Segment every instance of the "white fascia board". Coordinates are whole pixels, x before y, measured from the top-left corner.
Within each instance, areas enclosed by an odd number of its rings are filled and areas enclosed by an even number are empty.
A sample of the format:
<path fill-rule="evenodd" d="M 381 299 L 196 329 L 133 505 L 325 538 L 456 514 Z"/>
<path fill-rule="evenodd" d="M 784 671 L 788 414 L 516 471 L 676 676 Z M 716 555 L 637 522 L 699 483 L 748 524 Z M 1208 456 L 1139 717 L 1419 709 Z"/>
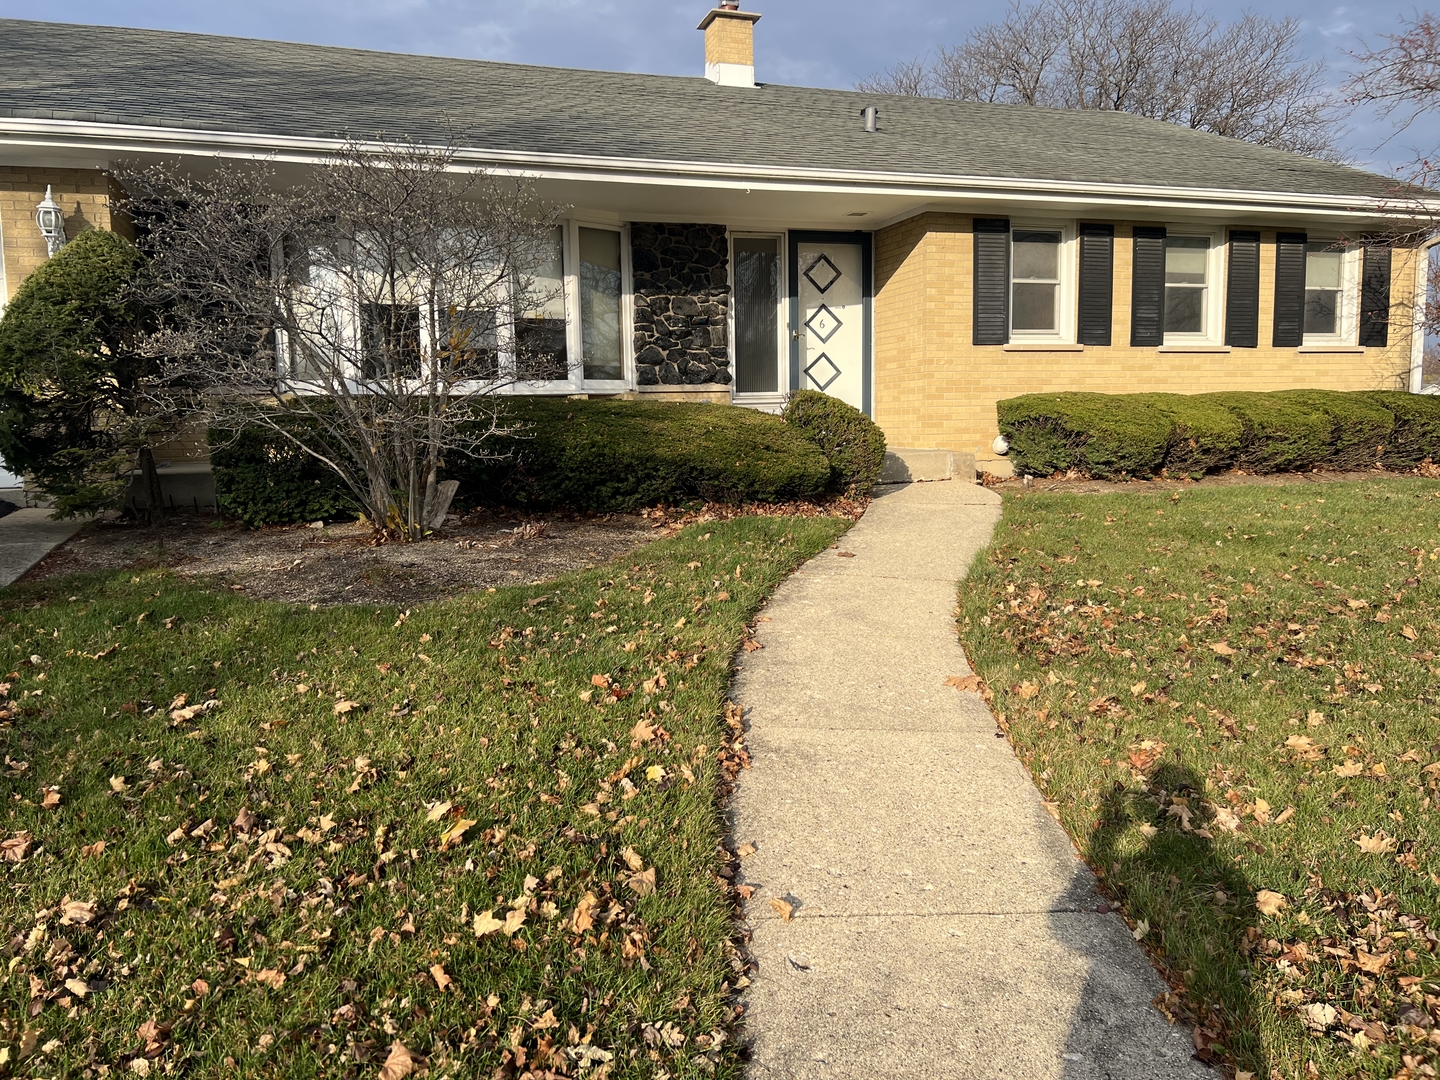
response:
<path fill-rule="evenodd" d="M 484 169 L 537 179 L 639 182 L 672 186 L 742 188 L 779 191 L 834 192 L 922 197 L 931 200 L 1001 200 L 1013 203 L 1082 199 L 1091 204 L 1133 208 L 1224 211 L 1242 207 L 1249 213 L 1321 213 L 1339 218 L 1392 218 L 1403 200 L 1251 190 L 1210 189 L 1144 185 L 1091 183 L 959 175 L 921 174 L 601 157 L 461 148 L 454 154 L 457 171 Z M 149 154 L 232 158 L 314 165 L 345 147 L 345 140 L 21 118 L 0 119 L 0 146 L 96 151 L 108 155 Z M 1440 198 L 1402 205 L 1440 216 Z"/>

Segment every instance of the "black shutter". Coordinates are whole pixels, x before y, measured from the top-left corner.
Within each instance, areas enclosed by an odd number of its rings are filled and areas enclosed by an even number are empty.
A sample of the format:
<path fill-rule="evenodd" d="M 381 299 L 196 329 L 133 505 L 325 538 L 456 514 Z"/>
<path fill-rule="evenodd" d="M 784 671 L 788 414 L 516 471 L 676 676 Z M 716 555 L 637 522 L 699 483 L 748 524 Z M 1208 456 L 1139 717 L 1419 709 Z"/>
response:
<path fill-rule="evenodd" d="M 1276 238 L 1275 298 L 1273 324 L 1273 347 L 1297 347 L 1303 344 L 1303 323 L 1305 292 L 1307 234 L 1279 232 Z"/>
<path fill-rule="evenodd" d="M 1229 248 L 1226 305 L 1225 344 L 1232 347 L 1253 348 L 1258 347 L 1259 313 L 1260 232 L 1256 231 L 1231 230 L 1229 234 Z"/>
<path fill-rule="evenodd" d="M 973 223 L 974 237 L 974 262 L 973 295 L 974 299 L 973 344 L 978 345 L 1000 345 L 1008 342 L 1009 328 L 1010 261 L 1010 225 L 1008 219 L 975 218 Z"/>
<path fill-rule="evenodd" d="M 1390 294 L 1392 251 L 1388 245 L 1366 244 L 1363 249 L 1363 261 L 1358 343 L 1362 346 L 1383 347 L 1388 346 L 1388 328 L 1390 316 Z"/>
<path fill-rule="evenodd" d="M 1163 342 L 1163 327 L 1166 229 L 1162 227 L 1135 226 L 1133 232 L 1131 331 L 1131 346 L 1160 346 Z"/>
<path fill-rule="evenodd" d="M 1114 228 L 1110 225 L 1081 223 L 1079 227 L 1079 273 L 1077 307 L 1077 340 L 1079 344 L 1108 346 L 1112 343 L 1113 276 L 1113 250 Z"/>

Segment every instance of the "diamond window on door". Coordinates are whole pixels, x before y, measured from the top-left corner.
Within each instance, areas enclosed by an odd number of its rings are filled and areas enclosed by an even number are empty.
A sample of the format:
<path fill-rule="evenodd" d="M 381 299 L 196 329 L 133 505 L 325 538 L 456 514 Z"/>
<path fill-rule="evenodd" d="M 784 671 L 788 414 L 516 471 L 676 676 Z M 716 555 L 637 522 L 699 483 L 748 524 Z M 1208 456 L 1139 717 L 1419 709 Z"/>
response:
<path fill-rule="evenodd" d="M 805 368 L 805 372 L 817 389 L 825 391 L 840 377 L 842 373 L 838 366 L 825 353 L 821 354 Z M 828 371 L 822 365 L 828 366 Z"/>
<path fill-rule="evenodd" d="M 822 303 L 805 322 L 807 329 L 816 336 L 822 344 L 827 343 L 838 331 L 843 324 L 836 314 L 826 305 Z"/>
<path fill-rule="evenodd" d="M 826 293 L 842 275 L 841 271 L 835 265 L 826 254 L 821 253 L 805 270 L 804 275 L 809 282 L 822 294 Z"/>

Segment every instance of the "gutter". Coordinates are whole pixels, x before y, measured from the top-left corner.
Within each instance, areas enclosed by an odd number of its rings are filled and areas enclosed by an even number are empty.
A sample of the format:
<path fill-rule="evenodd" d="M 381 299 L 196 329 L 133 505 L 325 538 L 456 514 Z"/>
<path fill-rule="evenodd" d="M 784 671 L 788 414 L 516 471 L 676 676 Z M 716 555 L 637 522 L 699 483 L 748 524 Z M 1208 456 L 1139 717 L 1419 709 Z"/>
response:
<path fill-rule="evenodd" d="M 483 169 L 534 179 L 632 183 L 645 182 L 677 187 L 730 187 L 775 191 L 824 192 L 952 199 L 1050 202 L 1060 198 L 1080 199 L 1099 205 L 1225 211 L 1241 206 L 1251 213 L 1317 213 L 1359 218 L 1391 217 L 1398 197 L 1321 195 L 1304 193 L 1075 182 L 1031 179 L 827 169 L 786 166 L 753 166 L 668 160 L 520 152 L 468 147 L 456 150 L 457 168 L 467 171 Z M 42 119 L 6 118 L 0 121 L 0 146 L 91 150 L 113 155 L 152 154 L 217 157 L 317 165 L 346 146 L 346 140 Z M 1419 205 L 1425 212 L 1440 215 L 1440 199 L 1424 199 Z M 382 144 L 360 142 L 361 149 Z"/>

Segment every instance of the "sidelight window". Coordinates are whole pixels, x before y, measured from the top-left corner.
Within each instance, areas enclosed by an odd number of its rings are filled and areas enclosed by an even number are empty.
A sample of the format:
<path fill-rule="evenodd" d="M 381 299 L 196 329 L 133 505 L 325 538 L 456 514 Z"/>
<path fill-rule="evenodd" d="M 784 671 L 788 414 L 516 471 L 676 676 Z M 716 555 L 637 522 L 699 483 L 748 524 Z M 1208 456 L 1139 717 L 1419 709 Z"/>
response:
<path fill-rule="evenodd" d="M 733 242 L 734 306 L 735 331 L 734 340 L 735 389 L 737 394 L 774 394 L 780 391 L 780 315 L 782 276 L 781 238 L 777 236 L 736 236 Z"/>

